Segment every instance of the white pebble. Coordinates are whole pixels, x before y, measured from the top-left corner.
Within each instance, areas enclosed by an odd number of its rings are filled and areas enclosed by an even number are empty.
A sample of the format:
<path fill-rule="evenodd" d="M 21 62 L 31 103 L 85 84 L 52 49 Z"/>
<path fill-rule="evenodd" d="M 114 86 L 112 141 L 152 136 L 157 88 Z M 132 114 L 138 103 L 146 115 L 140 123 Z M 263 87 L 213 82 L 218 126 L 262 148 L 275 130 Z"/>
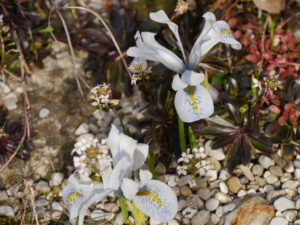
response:
<path fill-rule="evenodd" d="M 44 118 L 48 116 L 50 112 L 51 111 L 47 108 L 42 108 L 39 112 L 39 116 L 40 118 Z"/>
<path fill-rule="evenodd" d="M 261 176 L 263 173 L 264 169 L 261 165 L 257 164 L 253 166 L 252 169 L 252 174 L 255 176 Z"/>
<path fill-rule="evenodd" d="M 288 180 L 290 181 L 286 181 L 286 182 L 282 184 L 282 189 L 286 189 L 287 188 L 296 190 L 295 189 L 299 186 L 299 182 L 298 181 Z"/>
<path fill-rule="evenodd" d="M 300 160 L 294 160 L 294 162 L 293 163 L 296 168 L 300 168 Z"/>
<path fill-rule="evenodd" d="M 276 217 L 271 220 L 270 225 L 288 225 L 288 221 L 284 218 L 282 217 Z"/>
<path fill-rule="evenodd" d="M 213 181 L 217 180 L 217 171 L 215 170 L 209 170 L 207 173 L 208 182 L 209 181 Z"/>
<path fill-rule="evenodd" d="M 298 220 L 294 221 L 294 225 L 300 225 L 300 219 L 296 219 Z"/>
<path fill-rule="evenodd" d="M 217 199 L 213 198 L 210 199 L 205 202 L 205 206 L 207 210 L 208 209 L 210 211 L 214 211 L 219 205 L 219 201 Z"/>
<path fill-rule="evenodd" d="M 224 203 L 229 203 L 231 201 L 231 197 L 221 192 L 219 192 L 215 194 L 215 198 L 221 203 L 226 204 Z"/>
<path fill-rule="evenodd" d="M 180 224 L 176 221 L 178 220 L 173 219 L 169 221 L 168 224 L 169 225 L 178 225 Z"/>
<path fill-rule="evenodd" d="M 300 179 L 300 169 L 298 168 L 296 169 L 295 169 L 294 173 L 295 179 Z"/>
<path fill-rule="evenodd" d="M 260 156 L 258 162 L 259 160 L 260 165 L 266 169 L 267 169 L 271 166 L 275 165 L 274 161 L 270 158 L 266 156 L 262 155 Z"/>
<path fill-rule="evenodd" d="M 277 182 L 278 180 L 279 179 L 268 171 L 267 170 L 264 174 L 264 177 L 267 183 L 269 184 L 273 184 Z"/>
<path fill-rule="evenodd" d="M 288 209 L 295 209 L 295 203 L 286 197 L 280 197 L 279 199 L 275 200 L 274 204 L 275 208 L 279 211 L 284 211 Z"/>
<path fill-rule="evenodd" d="M 77 136 L 88 133 L 89 132 L 89 128 L 87 123 L 83 122 L 84 123 L 81 123 L 75 131 L 75 133 Z"/>
<path fill-rule="evenodd" d="M 224 183 L 223 181 L 219 183 L 220 190 L 225 194 L 228 194 L 229 191 L 227 185 L 226 186 L 225 181 Z"/>
<path fill-rule="evenodd" d="M 235 209 L 236 205 L 234 203 L 230 203 L 224 206 L 223 207 L 223 213 L 227 213 Z"/>
<path fill-rule="evenodd" d="M 294 221 L 295 217 L 296 219 L 297 214 L 297 210 L 288 210 L 283 212 L 283 216 L 290 222 Z"/>
<path fill-rule="evenodd" d="M 168 184 L 170 187 L 174 187 L 177 186 L 176 177 L 177 176 L 171 175 L 168 180 Z"/>
<path fill-rule="evenodd" d="M 299 210 L 300 210 L 300 200 L 299 198 L 296 202 L 296 209 Z"/>
<path fill-rule="evenodd" d="M 50 186 L 56 186 L 60 185 L 63 181 L 64 180 L 64 176 L 63 173 L 57 172 L 56 172 L 52 174 L 50 182 Z"/>
<path fill-rule="evenodd" d="M 189 207 L 185 208 L 182 212 L 182 215 L 187 218 L 191 219 L 197 212 L 197 210 Z"/>
<path fill-rule="evenodd" d="M 15 216 L 14 211 L 12 208 L 12 207 L 4 205 L 0 205 L 0 216 L 9 216 L 13 217 Z"/>
<path fill-rule="evenodd" d="M 244 191 L 243 189 L 239 191 L 237 195 L 239 198 L 243 197 L 247 194 L 245 190 Z"/>
<path fill-rule="evenodd" d="M 223 213 L 224 215 L 223 208 L 224 207 L 221 206 L 217 207 L 217 208 L 215 212 L 215 213 L 218 217 L 222 217 Z"/>
<path fill-rule="evenodd" d="M 220 172 L 219 179 L 225 181 L 230 177 L 230 174 L 225 170 L 221 170 Z"/>
<path fill-rule="evenodd" d="M 294 172 L 294 166 L 292 162 L 293 161 L 288 161 L 286 166 L 284 167 L 285 171 L 290 173 Z"/>

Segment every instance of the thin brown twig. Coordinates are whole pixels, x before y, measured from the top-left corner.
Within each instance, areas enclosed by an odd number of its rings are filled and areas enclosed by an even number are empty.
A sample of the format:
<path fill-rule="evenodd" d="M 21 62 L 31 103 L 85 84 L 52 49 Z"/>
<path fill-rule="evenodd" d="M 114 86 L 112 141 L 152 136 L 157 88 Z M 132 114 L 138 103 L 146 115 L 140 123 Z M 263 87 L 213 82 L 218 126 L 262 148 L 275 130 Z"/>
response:
<path fill-rule="evenodd" d="M 66 34 L 67 40 L 71 55 L 72 59 L 73 66 L 73 70 L 75 78 L 79 91 L 83 97 L 83 93 L 80 82 L 79 83 L 78 72 L 76 68 L 76 63 L 74 51 L 71 40 L 69 32 L 66 24 L 64 19 L 59 10 L 58 7 L 54 6 L 55 8 L 55 10 L 61 21 Z"/>
<path fill-rule="evenodd" d="M 35 203 L 34 196 L 34 192 L 32 186 L 32 182 L 33 184 L 32 180 L 30 180 L 26 178 L 24 178 L 24 182 L 29 193 L 32 206 L 33 210 L 33 213 L 36 221 L 36 225 L 39 225 L 38 217 L 37 215 Z"/>

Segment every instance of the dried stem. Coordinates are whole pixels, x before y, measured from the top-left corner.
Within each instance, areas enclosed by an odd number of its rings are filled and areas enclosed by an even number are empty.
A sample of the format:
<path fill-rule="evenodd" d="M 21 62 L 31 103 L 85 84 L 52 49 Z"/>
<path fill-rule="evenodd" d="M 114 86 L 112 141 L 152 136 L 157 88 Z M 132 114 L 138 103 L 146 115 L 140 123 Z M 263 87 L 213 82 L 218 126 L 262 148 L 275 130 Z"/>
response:
<path fill-rule="evenodd" d="M 260 75 L 262 71 L 262 69 L 264 58 L 264 54 L 265 48 L 264 50 L 265 34 L 268 22 L 272 19 L 271 18 L 269 14 L 268 13 L 268 16 L 264 24 L 263 32 L 262 36 L 261 47 L 261 59 L 258 64 L 258 74 Z"/>
<path fill-rule="evenodd" d="M 64 8 L 71 9 L 79 9 L 87 11 L 91 13 L 97 17 L 101 22 L 107 31 L 110 37 L 118 52 L 127 71 L 131 79 L 132 77 L 132 75 L 129 69 L 128 70 L 128 66 L 121 50 L 113 34 L 102 16 L 96 11 L 92 9 L 83 3 L 80 4 L 84 5 L 82 7 L 78 6 L 72 6 L 66 7 Z"/>
<path fill-rule="evenodd" d="M 33 210 L 33 213 L 36 221 L 36 225 L 39 225 L 38 217 L 37 214 L 36 209 L 34 196 L 34 192 L 32 186 L 32 182 L 33 184 L 32 180 L 28 180 L 27 178 L 24 178 L 24 182 L 29 193 L 32 206 Z"/>

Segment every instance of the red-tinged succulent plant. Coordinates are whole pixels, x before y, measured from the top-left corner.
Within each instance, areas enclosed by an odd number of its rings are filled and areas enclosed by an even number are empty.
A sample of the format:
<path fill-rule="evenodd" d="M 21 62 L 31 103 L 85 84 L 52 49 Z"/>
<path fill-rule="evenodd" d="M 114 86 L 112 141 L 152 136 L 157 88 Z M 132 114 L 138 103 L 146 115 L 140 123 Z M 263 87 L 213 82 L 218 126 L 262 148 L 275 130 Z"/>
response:
<path fill-rule="evenodd" d="M 8 119 L 5 118 L 5 113 L 0 111 L 0 164 L 4 165 L 9 155 L 14 153 L 14 152 L 18 146 L 22 138 L 23 134 L 23 127 L 21 123 L 15 122 L 9 124 Z M 17 157 L 24 160 L 28 160 L 30 157 L 30 152 L 34 150 L 35 148 L 34 144 L 26 137 L 26 138 L 21 148 L 17 154 L 16 157 Z M 36 132 L 31 132 L 30 136 L 34 136 Z"/>

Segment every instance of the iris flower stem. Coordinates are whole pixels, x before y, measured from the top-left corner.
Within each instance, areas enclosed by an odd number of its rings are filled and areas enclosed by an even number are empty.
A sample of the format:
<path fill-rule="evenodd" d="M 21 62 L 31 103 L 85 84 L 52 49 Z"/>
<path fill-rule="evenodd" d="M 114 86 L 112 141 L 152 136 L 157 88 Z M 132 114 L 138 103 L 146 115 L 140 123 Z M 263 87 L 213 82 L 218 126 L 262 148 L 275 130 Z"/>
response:
<path fill-rule="evenodd" d="M 178 125 L 179 131 L 180 145 L 182 152 L 186 152 L 186 144 L 185 137 L 184 124 L 182 120 L 181 120 L 179 116 L 178 117 Z"/>
<path fill-rule="evenodd" d="M 193 149 L 197 147 L 196 141 L 195 138 L 194 133 L 191 126 L 189 126 L 188 129 L 188 133 L 190 145 L 191 149 Z"/>
<path fill-rule="evenodd" d="M 119 201 L 121 209 L 121 210 L 123 217 L 124 224 L 127 224 L 125 225 L 129 224 L 127 218 L 128 220 L 128 211 L 126 206 L 125 199 L 121 198 L 120 197 Z"/>
<path fill-rule="evenodd" d="M 209 85 L 208 81 L 208 77 L 207 72 L 204 77 L 203 85 L 208 91 L 208 85 Z"/>
<path fill-rule="evenodd" d="M 270 23 L 270 50 L 273 51 L 274 41 L 274 31 L 275 23 L 273 19 L 272 18 L 271 16 Z"/>
<path fill-rule="evenodd" d="M 150 153 L 148 153 L 147 158 L 147 162 L 149 169 L 152 174 L 153 179 L 156 179 L 157 177 L 154 167 L 154 166 Z"/>

